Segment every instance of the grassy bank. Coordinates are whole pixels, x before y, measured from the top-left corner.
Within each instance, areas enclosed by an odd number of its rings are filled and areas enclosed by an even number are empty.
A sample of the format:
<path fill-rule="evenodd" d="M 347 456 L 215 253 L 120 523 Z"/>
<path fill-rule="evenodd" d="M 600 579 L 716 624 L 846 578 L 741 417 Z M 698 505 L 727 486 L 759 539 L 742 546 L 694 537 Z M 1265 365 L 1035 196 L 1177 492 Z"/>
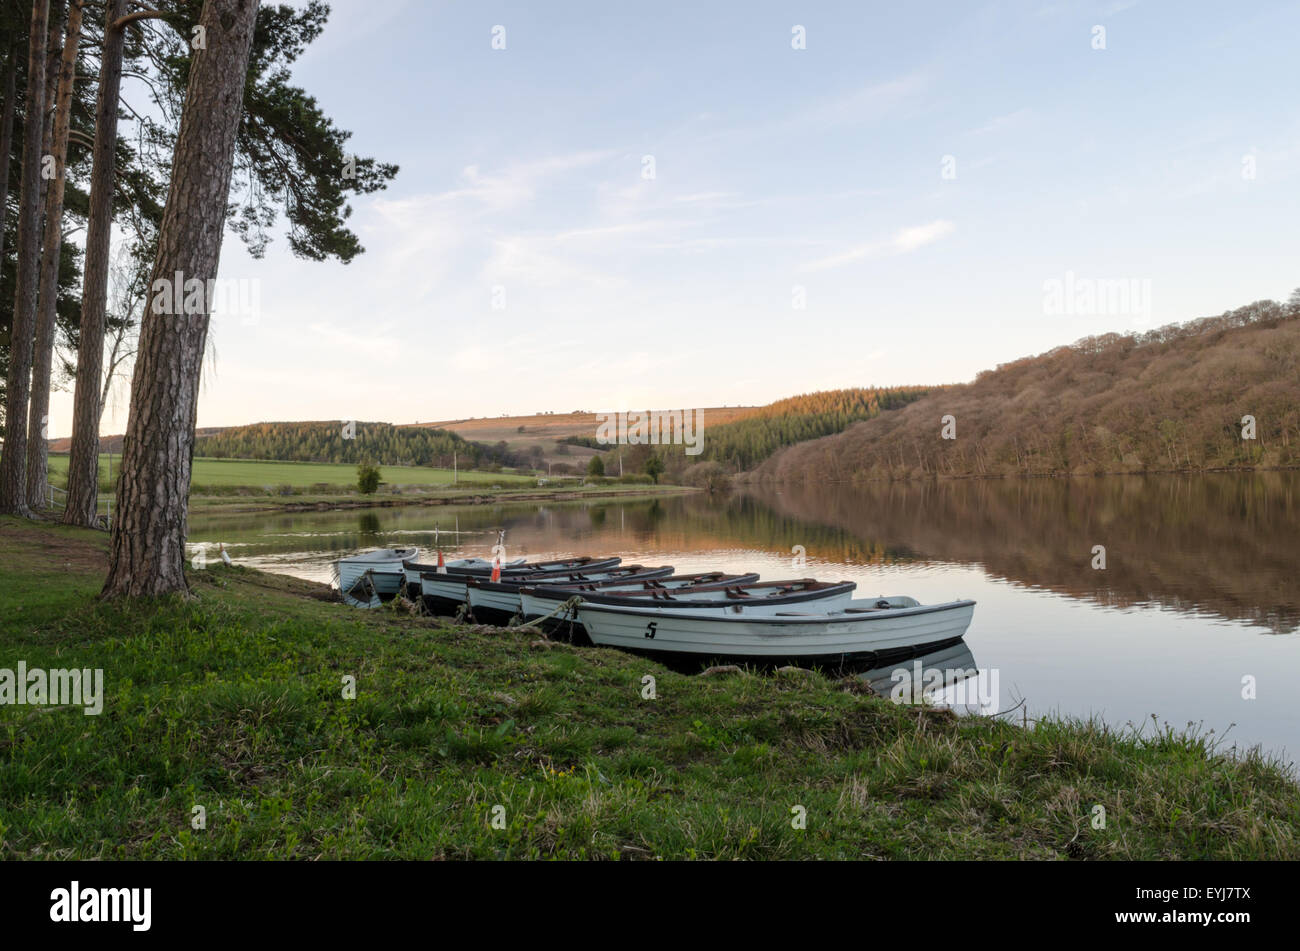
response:
<path fill-rule="evenodd" d="M 633 483 L 621 484 L 616 480 L 546 479 L 542 485 L 536 476 L 515 473 L 441 469 L 429 467 L 380 466 L 383 481 L 377 494 L 364 495 L 357 491 L 357 467 L 343 464 L 195 458 L 189 499 L 191 511 L 293 511 L 407 505 L 479 504 L 515 501 L 580 499 L 610 497 L 638 497 L 694 490 L 678 487 Z M 100 513 L 107 511 L 115 483 L 116 468 L 110 481 L 107 455 L 100 455 Z M 68 455 L 50 455 L 50 483 L 61 489 L 66 487 Z"/>
<path fill-rule="evenodd" d="M 308 489 L 316 487 L 356 488 L 357 466 L 346 464 L 202 458 L 197 456 L 193 461 L 192 476 L 193 493 L 197 495 L 228 489 L 257 489 L 273 491 L 286 487 L 293 489 Z M 412 466 L 380 466 L 384 484 L 417 487 L 460 484 L 478 486 L 517 486 L 536 485 L 536 478 L 527 474 L 465 470 L 454 473 L 452 469 Z M 51 454 L 48 467 L 52 484 L 65 488 L 69 458 L 66 454 Z M 99 469 L 101 488 L 106 491 L 109 486 L 109 458 L 101 453 Z M 113 478 L 121 457 L 115 457 Z"/>
<path fill-rule="evenodd" d="M 193 572 L 196 599 L 124 606 L 95 601 L 105 567 L 104 535 L 0 519 L 0 668 L 104 668 L 106 697 L 103 715 L 86 717 L 80 710 L 0 705 L 0 849 L 7 858 L 389 858 L 475 857 L 712 858 L 1300 858 L 1300 791 L 1275 763 L 1214 755 L 1203 740 L 1150 729 L 1142 738 L 1083 723 L 1042 722 L 1032 729 L 901 706 L 862 693 L 853 682 L 800 674 L 685 676 L 620 652 L 553 644 L 531 633 L 455 626 L 387 611 L 360 613 L 320 600 L 320 587 L 238 568 Z M 646 674 L 656 678 L 658 700 L 641 699 Z M 791 828 L 794 806 L 807 809 L 807 829 Z M 195 805 L 206 809 L 206 830 L 190 828 Z M 1098 803 L 1107 809 L 1104 830 L 1089 822 Z M 356 699 L 341 696 L 346 676 L 356 677 Z M 490 825 L 499 805 L 505 828 Z"/>
<path fill-rule="evenodd" d="M 208 514 L 267 511 L 285 512 L 342 510 L 421 506 L 467 506 L 535 502 L 560 502 L 605 499 L 632 501 L 698 491 L 692 487 L 632 485 L 607 485 L 592 484 L 584 486 L 554 486 L 508 489 L 495 489 L 483 486 L 475 487 L 434 489 L 415 493 L 363 495 L 357 492 L 320 495 L 308 493 L 285 496 L 257 496 L 231 495 L 191 497 L 189 507 L 190 514 Z"/>

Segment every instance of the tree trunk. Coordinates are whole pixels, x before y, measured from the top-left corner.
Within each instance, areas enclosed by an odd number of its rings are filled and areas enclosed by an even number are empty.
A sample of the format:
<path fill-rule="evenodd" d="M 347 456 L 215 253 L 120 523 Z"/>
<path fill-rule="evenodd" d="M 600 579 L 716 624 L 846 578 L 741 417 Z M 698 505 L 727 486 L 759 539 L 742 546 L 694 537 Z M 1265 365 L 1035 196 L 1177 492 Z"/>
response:
<path fill-rule="evenodd" d="M 117 514 L 113 527 L 110 568 L 104 596 L 151 596 L 187 592 L 183 569 L 198 387 L 211 306 L 210 283 L 216 276 L 224 227 L 236 138 L 258 5 L 257 0 L 205 0 L 200 20 L 207 47 L 194 52 L 150 287 L 151 297 L 143 319 L 117 493 Z M 201 305 L 191 308 L 187 294 L 197 285 L 203 289 Z"/>
<path fill-rule="evenodd" d="M 6 397 L 6 436 L 4 450 L 0 458 L 0 513 L 30 515 L 26 498 L 26 429 L 37 298 L 41 220 L 40 197 L 40 174 L 46 78 L 46 50 L 49 0 L 34 0 L 29 41 L 29 60 L 17 249 L 17 278 L 11 332 L 11 348 Z"/>
<path fill-rule="evenodd" d="M 32 379 L 32 391 L 28 430 L 27 491 L 29 507 L 36 509 L 44 507 L 48 488 L 48 417 L 57 316 L 58 280 L 61 258 L 65 168 L 74 77 L 81 31 L 83 0 L 70 0 L 65 38 L 58 66 L 50 152 L 53 157 L 56 175 L 49 185 L 47 196 Z"/>
<path fill-rule="evenodd" d="M 0 260 L 4 260 L 4 252 L 7 218 L 7 203 L 9 187 L 10 158 L 13 145 L 13 132 L 16 91 L 16 66 L 19 48 L 14 36 L 10 34 L 7 44 L 7 67 L 6 67 L 3 114 L 0 118 Z"/>
<path fill-rule="evenodd" d="M 47 17 L 48 31 L 48 42 L 46 48 L 45 79 L 45 92 L 43 104 L 40 188 L 39 204 L 43 222 L 51 180 L 48 159 L 52 150 L 54 112 L 53 107 L 57 85 L 61 50 L 62 26 L 68 0 L 50 0 Z M 38 308 L 34 320 L 39 321 L 39 265 L 38 261 L 37 281 L 38 291 Z"/>
<path fill-rule="evenodd" d="M 74 400 L 74 414 L 64 523 L 91 527 L 95 524 L 98 498 L 99 431 L 102 408 L 100 397 L 112 219 L 118 112 L 125 35 L 122 28 L 113 29 L 111 25 L 127 13 L 128 0 L 108 0 L 97 104 L 83 276 L 82 312 Z"/>

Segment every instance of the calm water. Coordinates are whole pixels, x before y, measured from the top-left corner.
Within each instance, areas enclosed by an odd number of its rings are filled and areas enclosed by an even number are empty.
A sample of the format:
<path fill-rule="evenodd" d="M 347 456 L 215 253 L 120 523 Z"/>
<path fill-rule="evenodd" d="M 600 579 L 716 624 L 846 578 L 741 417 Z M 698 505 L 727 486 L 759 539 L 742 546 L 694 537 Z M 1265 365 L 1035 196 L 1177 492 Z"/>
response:
<path fill-rule="evenodd" d="M 1300 706 L 1294 695 L 1300 676 L 1300 474 L 1263 474 L 976 482 L 860 489 L 783 487 L 713 499 L 698 495 L 639 502 L 600 502 L 463 507 L 420 507 L 280 515 L 213 516 L 191 520 L 191 542 L 224 543 L 236 562 L 325 582 L 331 560 L 358 549 L 386 545 L 434 546 L 435 537 L 448 554 L 486 555 L 504 526 L 509 557 L 609 553 L 646 565 L 672 564 L 682 571 L 751 569 L 768 579 L 810 576 L 858 581 L 860 596 L 906 594 L 927 602 L 973 597 L 978 603 L 966 643 L 1000 710 L 1024 701 L 1031 717 L 1042 712 L 1100 716 L 1115 726 L 1157 719 L 1182 729 L 1190 722 L 1226 735 L 1225 747 L 1261 746 L 1292 760 L 1300 747 Z M 1092 568 L 1098 544 L 1105 547 L 1105 570 Z M 1243 679 L 1254 678 L 1255 699 L 1243 698 Z"/>

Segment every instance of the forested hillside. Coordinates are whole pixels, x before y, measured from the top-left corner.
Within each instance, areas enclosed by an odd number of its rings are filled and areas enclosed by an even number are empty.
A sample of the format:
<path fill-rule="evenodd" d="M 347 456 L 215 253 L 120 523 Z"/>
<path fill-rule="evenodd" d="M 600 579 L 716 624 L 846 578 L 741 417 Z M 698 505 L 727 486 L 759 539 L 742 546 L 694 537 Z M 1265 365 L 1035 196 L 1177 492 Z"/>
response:
<path fill-rule="evenodd" d="M 973 383 L 943 388 L 895 412 L 859 423 L 840 434 L 784 449 L 749 475 L 751 479 L 779 481 L 859 481 L 940 476 L 1128 472 L 1300 466 L 1300 292 L 1286 304 L 1264 300 L 1218 316 L 1129 335 L 1111 334 L 1093 337 L 981 373 Z M 949 438 L 943 438 L 947 416 L 953 417 Z"/>
<path fill-rule="evenodd" d="M 456 434 L 437 429 L 406 427 L 397 427 L 389 423 L 356 422 L 352 428 L 342 421 L 318 422 L 269 422 L 227 429 L 196 439 L 195 455 L 203 457 L 350 463 L 368 460 L 384 465 L 406 465 L 452 467 L 454 454 L 456 464 L 462 468 L 476 468 L 494 464 L 513 465 L 519 461 L 502 445 L 488 446 L 468 441 Z"/>
<path fill-rule="evenodd" d="M 814 392 L 790 397 L 755 409 L 745 418 L 718 426 L 711 426 L 706 415 L 702 451 L 695 461 L 715 461 L 735 470 L 751 468 L 782 448 L 800 442 L 840 432 L 856 422 L 876 417 L 883 411 L 902 407 L 932 392 L 932 387 L 897 387 L 893 388 L 859 388 Z"/>

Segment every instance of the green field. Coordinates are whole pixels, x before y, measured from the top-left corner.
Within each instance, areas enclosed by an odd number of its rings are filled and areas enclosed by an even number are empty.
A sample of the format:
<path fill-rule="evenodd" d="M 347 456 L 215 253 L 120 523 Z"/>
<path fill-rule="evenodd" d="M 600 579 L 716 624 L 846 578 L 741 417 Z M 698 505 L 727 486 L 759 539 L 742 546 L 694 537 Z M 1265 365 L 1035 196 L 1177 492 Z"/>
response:
<path fill-rule="evenodd" d="M 196 487 L 278 487 L 309 488 L 316 485 L 355 486 L 357 479 L 356 465 L 344 464 L 200 458 L 194 460 L 192 485 Z M 380 466 L 383 482 L 389 485 L 451 485 L 453 470 L 425 467 Z M 458 483 L 481 485 L 520 486 L 537 484 L 533 476 L 461 470 L 458 475 Z M 51 455 L 50 460 L 51 482 L 61 488 L 66 487 L 68 455 Z M 100 454 L 100 486 L 106 486 L 108 477 L 108 458 Z M 115 455 L 113 462 L 115 475 L 121 459 Z"/>

